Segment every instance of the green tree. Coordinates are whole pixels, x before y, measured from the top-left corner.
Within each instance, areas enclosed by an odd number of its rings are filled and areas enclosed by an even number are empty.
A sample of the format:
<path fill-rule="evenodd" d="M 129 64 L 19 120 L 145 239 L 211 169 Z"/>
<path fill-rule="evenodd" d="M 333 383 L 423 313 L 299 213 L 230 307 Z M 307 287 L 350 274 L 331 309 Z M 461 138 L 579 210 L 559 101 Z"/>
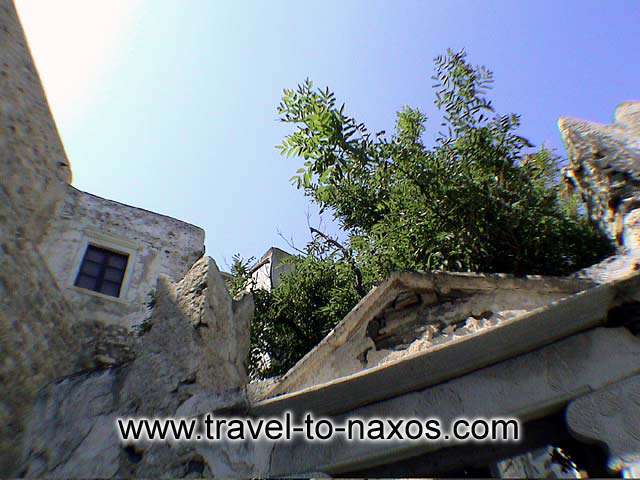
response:
<path fill-rule="evenodd" d="M 271 291 L 257 289 L 251 284 L 248 266 L 251 260 L 244 260 L 239 256 L 234 256 L 234 264 L 231 269 L 234 277 L 229 283 L 230 292 L 234 295 L 247 288 L 253 292 L 255 304 L 255 312 L 251 327 L 251 344 L 248 362 L 248 370 L 252 378 L 264 378 L 283 373 L 293 366 L 301 357 L 315 346 L 351 309 L 361 297 L 356 290 L 356 281 L 352 269 L 348 263 L 337 259 L 332 255 L 322 258 L 312 255 L 291 258 L 295 268 L 282 276 L 280 284 Z"/>
<path fill-rule="evenodd" d="M 592 264 L 613 251 L 609 241 L 589 222 L 572 196 L 562 190 L 556 155 L 543 148 L 534 151 L 528 141 L 518 134 L 519 116 L 496 114 L 487 95 L 494 78 L 486 68 L 469 65 L 464 52 L 450 52 L 435 59 L 435 104 L 442 117 L 431 146 L 422 140 L 429 124 L 426 117 L 418 108 L 404 107 L 397 114 L 394 133 L 370 132 L 364 124 L 346 114 L 329 89 L 316 89 L 308 79 L 294 90 L 286 89 L 278 109 L 281 121 L 295 126 L 279 147 L 283 155 L 300 157 L 304 162 L 291 181 L 323 209 L 331 212 L 348 238 L 344 245 L 314 229 L 314 240 L 307 247 L 307 255 L 295 260 L 296 267 L 273 292 L 256 292 L 256 315 L 252 331 L 251 370 L 257 378 L 283 373 L 324 337 L 370 288 L 395 270 L 444 270 L 563 275 Z"/>
<path fill-rule="evenodd" d="M 397 113 L 395 132 L 388 137 L 383 131 L 373 134 L 361 123 L 346 114 L 344 104 L 338 107 L 334 94 L 327 89 L 319 90 L 308 80 L 293 90 L 285 90 L 278 112 L 282 121 L 295 125 L 295 131 L 285 138 L 279 148 L 284 155 L 301 157 L 305 163 L 291 180 L 322 208 L 330 210 L 348 235 L 350 245 L 368 283 L 377 282 L 394 270 L 448 270 L 561 275 L 593 263 L 610 251 L 610 245 L 591 223 L 562 198 L 556 158 L 544 148 L 527 155 L 530 143 L 517 133 L 520 124 L 518 115 L 496 115 L 486 94 L 492 83 L 492 73 L 483 67 L 473 67 L 466 60 L 465 52 L 450 52 L 435 59 L 435 104 L 443 117 L 433 146 L 426 146 L 422 140 L 428 120 L 418 109 L 405 107 Z"/>

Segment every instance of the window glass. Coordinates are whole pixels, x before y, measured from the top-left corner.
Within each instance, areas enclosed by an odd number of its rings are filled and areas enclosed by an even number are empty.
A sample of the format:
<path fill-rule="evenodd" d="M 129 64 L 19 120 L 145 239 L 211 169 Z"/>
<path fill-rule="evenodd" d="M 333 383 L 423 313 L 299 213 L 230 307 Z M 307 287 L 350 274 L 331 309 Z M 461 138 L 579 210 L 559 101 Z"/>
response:
<path fill-rule="evenodd" d="M 127 260 L 127 258 L 123 256 L 110 256 L 108 260 L 108 265 L 119 269 L 124 270 L 126 266 Z"/>
<path fill-rule="evenodd" d="M 100 291 L 106 295 L 117 296 L 119 295 L 120 285 L 119 283 L 104 281 L 102 284 Z"/>
<path fill-rule="evenodd" d="M 93 245 L 89 245 L 83 258 L 80 270 L 75 282 L 76 286 L 115 297 L 119 296 L 128 260 L 128 255 L 123 254 L 98 247 Z"/>
<path fill-rule="evenodd" d="M 121 282 L 123 274 L 123 271 L 109 267 L 108 266 L 105 270 L 104 279 L 108 281 L 117 282 L 117 283 Z"/>
<path fill-rule="evenodd" d="M 86 261 L 82 266 L 81 270 L 83 274 L 90 276 L 96 277 L 97 278 L 100 272 L 101 266 L 100 264 L 90 261 Z"/>
<path fill-rule="evenodd" d="M 80 274 L 76 282 L 76 285 L 80 287 L 92 290 L 95 290 L 96 284 L 96 279 L 82 274 Z"/>
<path fill-rule="evenodd" d="M 93 261 L 98 263 L 102 263 L 104 261 L 104 257 L 105 255 L 104 250 L 102 250 L 92 246 L 89 246 L 86 253 L 85 258 L 85 260 L 88 260 Z"/>

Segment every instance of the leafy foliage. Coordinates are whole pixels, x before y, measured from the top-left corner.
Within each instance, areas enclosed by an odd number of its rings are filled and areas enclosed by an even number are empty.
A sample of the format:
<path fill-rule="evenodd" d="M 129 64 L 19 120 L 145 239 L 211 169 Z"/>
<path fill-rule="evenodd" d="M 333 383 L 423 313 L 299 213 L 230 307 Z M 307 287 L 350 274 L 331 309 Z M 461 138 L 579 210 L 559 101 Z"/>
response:
<path fill-rule="evenodd" d="M 492 73 L 483 67 L 474 67 L 467 62 L 465 52 L 450 52 L 435 59 L 435 105 L 443 117 L 434 130 L 435 140 L 429 147 L 422 141 L 429 123 L 420 109 L 404 106 L 397 114 L 394 133 L 370 132 L 364 124 L 346 114 L 344 104 L 339 106 L 333 92 L 315 88 L 309 79 L 294 89 L 285 89 L 278 111 L 281 121 L 294 125 L 294 130 L 278 147 L 283 155 L 301 157 L 303 164 L 291 181 L 322 208 L 331 212 L 349 238 L 344 246 L 315 230 L 315 240 L 307 248 L 309 256 L 296 259 L 295 268 L 273 292 L 256 292 L 256 318 L 252 332 L 251 370 L 258 377 L 283 373 L 323 338 L 371 287 L 395 270 L 444 270 L 563 275 L 596 262 L 611 252 L 611 245 L 581 212 L 574 197 L 562 191 L 556 155 L 543 148 L 531 153 L 531 144 L 517 133 L 521 123 L 518 114 L 498 115 L 486 95 L 493 82 Z"/>
<path fill-rule="evenodd" d="M 336 261 L 331 257 L 321 258 L 312 255 L 305 257 L 291 257 L 295 267 L 291 272 L 283 274 L 280 284 L 270 292 L 265 290 L 256 289 L 251 283 L 246 268 L 234 269 L 242 275 L 234 277 L 234 285 L 248 285 L 253 292 L 255 304 L 255 313 L 251 328 L 251 345 L 248 363 L 249 371 L 252 378 L 263 378 L 283 373 L 293 366 L 302 356 L 314 347 L 357 302 L 360 298 L 355 287 L 356 283 L 353 272 L 348 263 Z M 248 262 L 237 256 L 235 265 L 247 267 Z"/>
<path fill-rule="evenodd" d="M 443 116 L 434 146 L 428 147 L 422 141 L 428 119 L 417 109 L 405 107 L 397 113 L 395 132 L 390 137 L 383 132 L 371 134 L 363 124 L 345 114 L 344 104 L 338 107 L 333 93 L 328 90 L 316 90 L 308 79 L 295 90 L 286 90 L 278 110 L 282 121 L 294 124 L 297 128 L 278 146 L 283 154 L 303 157 L 304 164 L 292 181 L 324 209 L 329 209 L 349 235 L 350 244 L 368 281 L 376 282 L 393 270 L 448 270 L 563 275 L 592 263 L 610 251 L 608 243 L 589 221 L 567 205 L 560 194 L 556 157 L 544 149 L 528 155 L 529 142 L 516 133 L 520 123 L 518 115 L 497 115 L 485 94 L 492 84 L 492 74 L 485 68 L 471 66 L 466 60 L 465 52 L 449 52 L 435 60 L 435 104 Z"/>
<path fill-rule="evenodd" d="M 230 269 L 231 278 L 227 282 L 227 287 L 232 297 L 234 297 L 246 290 L 253 291 L 254 287 L 251 276 L 250 267 L 255 262 L 255 257 L 251 257 L 247 259 L 243 258 L 240 254 L 234 254 L 232 258 L 232 262 Z"/>

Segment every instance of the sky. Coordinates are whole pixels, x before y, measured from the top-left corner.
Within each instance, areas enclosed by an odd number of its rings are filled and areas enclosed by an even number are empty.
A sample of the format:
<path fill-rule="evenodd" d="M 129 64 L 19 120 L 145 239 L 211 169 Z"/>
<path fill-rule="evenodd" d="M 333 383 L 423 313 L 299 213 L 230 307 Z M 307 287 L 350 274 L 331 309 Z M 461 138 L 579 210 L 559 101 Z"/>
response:
<path fill-rule="evenodd" d="M 485 65 L 494 72 L 495 82 L 491 97 L 498 112 L 522 114 L 521 133 L 536 145 L 544 144 L 565 155 L 556 125 L 559 116 L 571 116 L 609 124 L 616 104 L 640 98 L 640 1 L 465 1 L 351 0 L 312 2 L 281 1 L 145 0 L 15 0 L 65 148 L 72 165 L 74 187 L 100 196 L 175 217 L 205 228 L 207 251 L 224 269 L 234 253 L 259 257 L 272 245 L 291 250 L 280 234 L 301 248 L 309 238 L 307 223 L 319 224 L 317 209 L 288 181 L 302 162 L 295 158 L 281 158 L 275 147 L 292 128 L 277 121 L 276 109 L 284 88 L 292 88 L 308 77 L 321 87 L 329 86 L 350 113 L 373 130 L 392 129 L 396 111 L 408 104 L 434 117 L 432 82 L 433 58 L 449 49 L 466 49 L 470 63 Z"/>

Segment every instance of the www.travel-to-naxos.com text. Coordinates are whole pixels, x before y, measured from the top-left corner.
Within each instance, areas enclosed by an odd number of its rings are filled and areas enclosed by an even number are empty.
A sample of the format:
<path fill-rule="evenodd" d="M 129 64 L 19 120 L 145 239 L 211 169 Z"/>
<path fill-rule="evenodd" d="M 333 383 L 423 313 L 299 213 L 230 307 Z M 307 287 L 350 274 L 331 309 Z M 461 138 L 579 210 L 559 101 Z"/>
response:
<path fill-rule="evenodd" d="M 206 414 L 202 419 L 192 418 L 117 418 L 116 427 L 122 442 L 151 441 L 198 441 L 202 442 L 259 440 L 280 441 L 290 441 L 300 437 L 310 441 L 328 441 L 337 436 L 341 436 L 350 441 L 452 441 L 456 442 L 477 441 L 489 442 L 494 441 L 505 442 L 518 441 L 520 437 L 520 422 L 514 418 L 477 418 L 473 419 L 461 418 L 452 421 L 446 429 L 439 419 L 397 418 L 349 418 L 339 423 L 329 418 L 316 418 L 310 414 L 304 415 L 300 422 L 295 422 L 291 413 L 287 411 L 282 417 L 264 418 L 221 417 Z"/>

